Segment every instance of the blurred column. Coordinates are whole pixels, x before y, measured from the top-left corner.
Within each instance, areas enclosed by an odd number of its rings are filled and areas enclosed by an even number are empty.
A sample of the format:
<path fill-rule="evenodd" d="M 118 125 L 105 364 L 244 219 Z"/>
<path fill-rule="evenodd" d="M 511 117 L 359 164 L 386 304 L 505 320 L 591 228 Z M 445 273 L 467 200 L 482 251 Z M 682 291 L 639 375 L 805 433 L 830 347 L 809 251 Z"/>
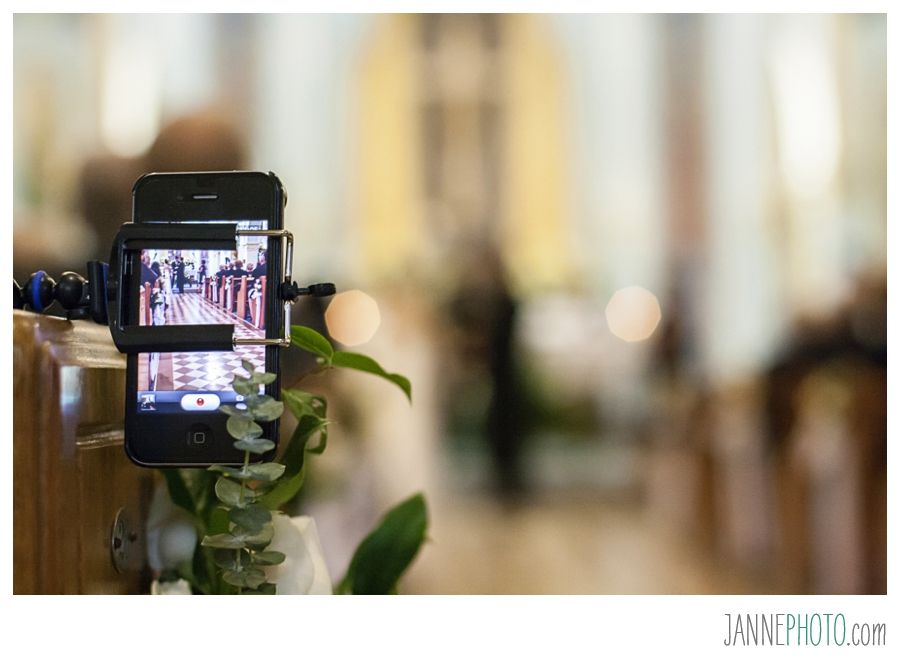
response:
<path fill-rule="evenodd" d="M 835 179 L 842 161 L 843 144 L 836 75 L 835 16 L 803 14 L 772 17 L 771 40 L 768 59 L 775 123 L 777 158 L 783 191 L 785 223 L 783 236 L 785 277 L 783 282 L 787 305 L 798 313 L 821 315 L 829 314 L 849 292 L 849 283 L 844 265 L 844 239 Z"/>
<path fill-rule="evenodd" d="M 662 35 L 659 18 L 649 15 L 562 16 L 557 20 L 567 45 L 572 83 L 572 126 L 567 130 L 574 153 L 577 215 L 575 225 L 578 266 L 586 272 L 592 290 L 609 294 L 621 287 L 638 284 L 658 293 L 663 283 L 666 216 L 663 192 L 663 154 L 664 100 L 661 89 Z"/>
<path fill-rule="evenodd" d="M 433 511 L 440 494 L 436 486 L 437 444 L 440 430 L 435 390 L 439 379 L 427 306 L 434 291 L 417 276 L 428 234 L 423 203 L 424 160 L 429 155 L 423 147 L 421 115 L 422 88 L 419 16 L 393 14 L 353 20 L 341 17 L 315 17 L 319 27 L 304 23 L 304 29 L 280 36 L 284 51 L 307 53 L 294 64 L 311 69 L 301 77 L 301 86 L 278 113 L 286 128 L 306 116 L 309 125 L 293 126 L 289 157 L 298 159 L 309 179 L 300 181 L 301 191 L 290 190 L 292 205 L 302 204 L 294 233 L 326 257 L 341 259 L 341 271 L 329 267 L 326 273 L 343 273 L 345 290 L 354 279 L 376 299 L 381 320 L 376 333 L 360 350 L 380 361 L 387 369 L 406 375 L 413 384 L 413 407 L 398 389 L 380 380 L 346 372 L 338 377 L 358 417 L 340 432 L 357 434 L 358 444 L 343 443 L 350 456 L 341 479 L 346 479 L 346 492 L 330 513 L 316 514 L 323 540 L 334 542 L 330 560 L 345 566 L 356 543 L 387 507 L 421 489 Z M 307 217 L 320 198 L 339 197 L 332 210 L 345 216 L 319 219 Z M 434 515 L 433 535 L 440 537 L 439 517 Z M 325 242 L 331 235 L 339 236 L 340 244 Z M 313 44 L 296 44 L 308 36 Z M 323 186 L 325 175 L 335 178 Z M 322 99 L 338 99 L 336 106 Z"/>
<path fill-rule="evenodd" d="M 111 22 L 105 15 L 49 14 L 19 14 L 14 17 L 13 69 L 14 81 L 13 110 L 14 134 L 13 146 L 14 224 L 14 273 L 20 278 L 39 268 L 55 271 L 84 268 L 84 260 L 90 257 L 97 244 L 91 225 L 78 216 L 76 205 L 81 167 L 88 156 L 96 152 L 99 139 L 107 137 L 102 123 L 107 114 L 110 49 L 107 26 Z M 135 119 L 140 125 L 143 116 Z"/>
<path fill-rule="evenodd" d="M 563 36 L 572 86 L 566 133 L 573 153 L 571 172 L 574 190 L 571 200 L 574 210 L 571 260 L 589 294 L 601 310 L 618 289 L 635 285 L 642 286 L 662 300 L 662 317 L 665 324 L 667 310 L 664 302 L 668 215 L 664 174 L 666 101 L 663 86 L 664 41 L 661 18 L 650 15 L 561 16 L 555 20 Z M 596 372 L 598 398 L 608 419 L 630 422 L 646 417 L 648 367 L 650 342 L 626 344 L 607 331 L 597 333 L 593 341 L 602 348 Z"/>
<path fill-rule="evenodd" d="M 418 108 L 419 89 L 416 17 L 407 15 L 383 15 L 376 18 L 361 53 L 355 79 L 359 109 L 352 124 L 356 139 L 353 188 L 355 196 L 352 212 L 356 221 L 348 238 L 355 252 L 354 272 L 364 276 L 371 282 L 372 278 L 401 278 L 407 276 L 410 263 L 423 241 L 421 186 L 422 157 Z"/>
<path fill-rule="evenodd" d="M 425 198 L 427 231 L 423 248 L 431 258 L 442 260 L 442 273 L 434 275 L 439 279 L 447 278 L 449 267 L 466 268 L 459 257 L 476 245 L 490 245 L 497 238 L 502 191 L 501 136 L 504 110 L 500 85 L 499 55 L 502 43 L 503 18 L 496 15 L 429 14 L 419 17 L 420 53 L 420 104 L 422 123 L 422 187 Z"/>
<path fill-rule="evenodd" d="M 13 19 L 13 118 L 14 124 L 13 157 L 15 165 L 13 172 L 15 206 L 33 208 L 47 203 L 58 211 L 71 197 L 78 166 L 85 155 L 94 150 L 99 131 L 100 88 L 102 81 L 96 66 L 101 51 L 96 18 L 77 15 L 45 14 L 16 14 Z"/>
<path fill-rule="evenodd" d="M 502 221 L 495 231 L 516 293 L 530 293 L 571 283 L 577 271 L 575 249 L 578 242 L 572 231 L 570 178 L 573 169 L 566 139 L 569 133 L 566 114 L 568 83 L 562 46 L 546 17 L 535 15 L 504 15 L 502 23 L 501 73 L 499 78 L 503 109 L 501 126 L 500 199 Z"/>
<path fill-rule="evenodd" d="M 173 119 L 205 107 L 215 101 L 217 90 L 230 87 L 228 80 L 224 86 L 215 66 L 216 45 L 215 17 L 207 14 L 176 14 L 178 15 L 143 16 L 139 19 L 153 34 L 160 47 L 162 109 L 166 119 Z"/>
<path fill-rule="evenodd" d="M 101 18 L 103 47 L 100 64 L 102 81 L 100 114 L 101 122 L 101 135 L 105 147 L 119 156 L 136 156 L 149 147 L 155 138 L 160 125 L 162 86 L 162 46 L 157 33 L 160 17 L 127 15 L 106 15 Z"/>
<path fill-rule="evenodd" d="M 859 14 L 840 17 L 839 24 L 837 61 L 844 150 L 844 165 L 839 173 L 843 202 L 845 264 L 851 273 L 884 273 L 886 268 L 887 224 L 887 194 L 886 159 L 887 139 L 886 22 L 884 14 Z"/>
<path fill-rule="evenodd" d="M 703 256 L 706 250 L 706 208 L 703 194 L 705 179 L 703 112 L 704 67 L 703 16 L 676 14 L 666 16 L 663 22 L 665 97 L 666 200 L 668 217 L 667 248 L 667 266 L 669 278 L 665 299 L 667 311 L 660 337 L 663 373 L 674 378 L 672 385 L 678 392 L 671 392 L 675 398 L 687 393 L 685 378 L 695 382 L 699 371 L 698 355 L 700 340 L 698 329 L 702 315 L 701 296 L 706 281 Z"/>
<path fill-rule="evenodd" d="M 373 109 L 361 108 L 351 89 L 353 69 L 360 55 L 363 37 L 373 19 L 364 15 L 271 15 L 255 16 L 255 87 L 246 90 L 244 102 L 252 108 L 252 167 L 277 173 L 288 189 L 289 201 L 286 213 L 286 226 L 293 231 L 297 242 L 294 270 L 298 277 L 313 278 L 318 274 L 334 278 L 354 271 L 359 254 L 354 249 L 354 233 L 360 229 L 348 223 L 351 165 L 354 118 Z"/>
<path fill-rule="evenodd" d="M 706 27 L 703 35 L 706 69 L 706 88 L 703 103 L 706 172 L 707 244 L 703 293 L 702 343 L 704 368 L 713 381 L 721 383 L 751 375 L 759 370 L 771 353 L 779 329 L 778 264 L 771 221 L 771 196 L 768 172 L 772 159 L 765 72 L 765 34 L 767 17 L 756 15 L 713 15 L 705 17 Z"/>

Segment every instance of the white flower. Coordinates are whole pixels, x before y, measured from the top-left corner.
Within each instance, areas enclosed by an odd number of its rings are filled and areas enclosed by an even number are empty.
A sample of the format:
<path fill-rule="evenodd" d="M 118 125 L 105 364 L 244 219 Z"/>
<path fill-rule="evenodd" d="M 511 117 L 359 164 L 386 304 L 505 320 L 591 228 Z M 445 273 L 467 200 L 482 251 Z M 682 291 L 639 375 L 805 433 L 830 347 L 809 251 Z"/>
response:
<path fill-rule="evenodd" d="M 151 587 L 151 595 L 192 595 L 190 583 L 183 579 L 177 579 L 179 580 L 161 582 L 158 580 L 153 580 Z"/>
<path fill-rule="evenodd" d="M 284 553 L 287 557 L 282 564 L 265 567 L 268 581 L 276 583 L 276 593 L 281 595 L 314 594 L 318 595 L 333 594 L 332 583 L 325 562 L 315 522 L 310 516 L 298 516 L 290 518 L 282 513 L 273 512 L 274 536 L 272 542 L 266 549 Z"/>
<path fill-rule="evenodd" d="M 192 559 L 197 542 L 197 534 L 196 529 L 188 513 L 171 502 L 166 487 L 160 483 L 154 493 L 149 510 L 146 526 L 147 561 L 152 570 L 157 573 L 174 568 L 181 562 Z"/>
<path fill-rule="evenodd" d="M 264 567 L 268 581 L 276 584 L 276 593 L 281 595 L 313 594 L 318 595 L 333 594 L 332 585 L 314 520 L 307 516 L 289 517 L 279 512 L 273 512 L 274 535 L 271 544 L 265 549 L 285 553 L 286 559 L 281 565 Z M 197 533 L 189 515 L 170 501 L 165 486 L 161 485 L 154 494 L 147 520 L 147 561 L 155 574 L 174 568 L 181 562 L 192 559 L 197 543 Z M 180 579 L 162 583 L 155 579 L 150 587 L 153 595 L 189 595 L 191 591 L 188 581 Z"/>

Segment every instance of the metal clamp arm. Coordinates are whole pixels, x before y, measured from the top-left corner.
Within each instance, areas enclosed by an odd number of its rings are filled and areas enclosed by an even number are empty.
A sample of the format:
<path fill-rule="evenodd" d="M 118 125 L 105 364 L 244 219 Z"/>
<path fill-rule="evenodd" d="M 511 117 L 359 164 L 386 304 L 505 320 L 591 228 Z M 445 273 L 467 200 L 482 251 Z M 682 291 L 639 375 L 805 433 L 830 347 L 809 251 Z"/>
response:
<path fill-rule="evenodd" d="M 237 236 L 264 236 L 282 238 L 285 250 L 285 266 L 281 281 L 289 281 L 290 277 L 293 246 L 293 235 L 286 230 L 242 230 L 232 223 L 187 224 L 183 223 L 124 223 L 117 234 L 111 252 L 107 292 L 108 321 L 113 340 L 120 352 L 127 353 L 157 352 L 232 351 L 236 345 L 265 345 L 290 346 L 290 304 L 285 302 L 285 323 L 283 336 L 278 338 L 250 339 L 236 338 L 234 325 L 223 324 L 203 325 L 145 326 L 127 324 L 126 287 L 131 283 L 133 259 L 129 258 L 128 253 L 145 248 L 168 248 L 220 250 L 237 250 Z"/>

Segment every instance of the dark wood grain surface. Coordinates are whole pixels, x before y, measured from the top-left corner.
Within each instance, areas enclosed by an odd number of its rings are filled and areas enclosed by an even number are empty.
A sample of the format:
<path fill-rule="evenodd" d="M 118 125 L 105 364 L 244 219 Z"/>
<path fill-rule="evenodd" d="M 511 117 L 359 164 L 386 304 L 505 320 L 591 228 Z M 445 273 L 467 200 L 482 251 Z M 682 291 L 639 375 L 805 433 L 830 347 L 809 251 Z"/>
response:
<path fill-rule="evenodd" d="M 115 349 L 107 328 L 85 320 L 76 322 L 19 311 L 13 311 L 14 418 L 14 593 L 146 593 L 150 584 L 144 565 L 144 521 L 156 473 L 131 464 L 122 448 L 126 358 Z M 111 533 L 114 520 L 121 509 L 129 520 L 128 563 L 121 572 L 113 565 L 111 550 Z"/>

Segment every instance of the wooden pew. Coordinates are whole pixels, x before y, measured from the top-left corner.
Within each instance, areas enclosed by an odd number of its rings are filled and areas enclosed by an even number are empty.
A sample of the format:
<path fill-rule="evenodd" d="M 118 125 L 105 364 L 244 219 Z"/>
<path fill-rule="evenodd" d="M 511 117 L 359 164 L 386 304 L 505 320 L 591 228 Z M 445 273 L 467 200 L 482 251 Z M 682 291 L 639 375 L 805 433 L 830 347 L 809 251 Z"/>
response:
<path fill-rule="evenodd" d="M 261 300 L 259 296 L 259 291 L 256 296 L 250 300 L 250 308 L 251 324 L 255 327 L 259 328 L 260 316 L 259 312 Z M 255 288 L 256 284 L 259 280 L 254 280 L 253 287 Z"/>
<path fill-rule="evenodd" d="M 242 321 L 245 317 L 247 297 L 247 276 L 241 276 L 236 298 L 236 302 L 235 313 Z"/>
<path fill-rule="evenodd" d="M 19 594 L 102 593 L 149 593 L 149 576 L 144 563 L 144 524 L 156 472 L 133 465 L 124 454 L 122 429 L 124 405 L 125 357 L 116 351 L 106 327 L 85 320 L 77 322 L 20 311 L 13 311 L 13 592 Z M 114 564 L 114 528 L 119 525 L 118 565 Z"/>
<path fill-rule="evenodd" d="M 226 310 L 230 312 L 234 306 L 234 288 L 232 285 L 233 278 L 230 276 L 225 278 L 225 294 L 222 299 L 223 305 L 222 305 Z"/>
<path fill-rule="evenodd" d="M 822 594 L 887 593 L 887 570 L 886 427 L 887 412 L 885 371 L 862 361 L 846 358 L 815 369 L 805 376 L 795 391 L 797 418 L 782 457 L 779 483 L 783 572 L 795 580 L 790 585 L 794 593 L 807 592 Z"/>
<path fill-rule="evenodd" d="M 261 330 L 265 330 L 266 306 L 266 276 L 262 276 L 259 278 L 260 282 L 260 290 L 256 299 L 256 313 L 254 317 L 254 325 Z"/>
<path fill-rule="evenodd" d="M 139 288 L 139 318 L 142 325 L 149 325 L 150 323 L 149 316 L 150 302 L 146 284 Z"/>

